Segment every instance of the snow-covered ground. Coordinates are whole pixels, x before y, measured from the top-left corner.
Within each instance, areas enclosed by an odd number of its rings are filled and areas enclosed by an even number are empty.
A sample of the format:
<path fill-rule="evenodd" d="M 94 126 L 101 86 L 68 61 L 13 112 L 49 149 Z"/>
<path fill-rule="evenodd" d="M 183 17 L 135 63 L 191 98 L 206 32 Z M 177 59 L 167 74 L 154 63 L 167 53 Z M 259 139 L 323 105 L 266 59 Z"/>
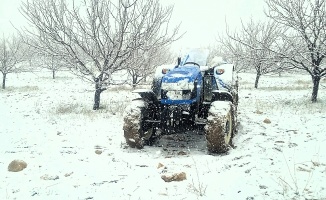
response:
<path fill-rule="evenodd" d="M 157 146 L 147 147 L 141 150 L 129 148 L 125 143 L 123 135 L 123 110 L 132 97 L 128 87 L 113 88 L 103 93 L 101 97 L 102 110 L 92 112 L 93 86 L 62 72 L 58 73 L 58 78 L 52 81 L 50 73 L 39 73 L 8 74 L 7 90 L 0 90 L 0 199 L 142 199 L 225 199 L 229 200 L 242 199 L 250 200 L 265 199 L 326 199 L 326 81 L 322 80 L 319 95 L 319 102 L 314 104 L 309 103 L 311 90 L 310 77 L 301 75 L 265 76 L 261 78 L 260 89 L 253 89 L 254 74 L 240 74 L 239 132 L 234 139 L 235 148 L 225 155 L 207 155 L 205 139 L 201 132 L 164 136 Z M 19 172 L 8 172 L 8 164 L 15 159 L 27 162 L 27 168 Z M 187 180 L 178 182 L 164 182 L 160 176 L 185 172 Z"/>

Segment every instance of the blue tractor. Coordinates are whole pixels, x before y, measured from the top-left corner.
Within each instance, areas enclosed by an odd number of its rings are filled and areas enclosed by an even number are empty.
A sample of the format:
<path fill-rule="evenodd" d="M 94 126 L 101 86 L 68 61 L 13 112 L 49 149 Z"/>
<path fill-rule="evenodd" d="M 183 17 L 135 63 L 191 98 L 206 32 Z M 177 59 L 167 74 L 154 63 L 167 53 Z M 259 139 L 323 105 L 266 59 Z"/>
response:
<path fill-rule="evenodd" d="M 229 150 L 232 142 L 232 138 L 236 132 L 236 115 L 238 99 L 237 91 L 238 89 L 237 82 L 234 77 L 234 69 L 232 64 L 228 64 L 221 62 L 215 62 L 212 67 L 206 65 L 206 60 L 207 54 L 197 50 L 186 55 L 182 60 L 179 57 L 177 66 L 161 66 L 157 68 L 151 89 L 139 89 L 132 92 L 138 94 L 138 98 L 134 99 L 130 105 L 126 108 L 124 116 L 124 124 L 123 129 L 126 142 L 130 147 L 142 148 L 146 145 L 152 145 L 161 135 L 185 132 L 190 129 L 202 127 L 206 138 L 208 151 L 214 153 L 221 153 Z"/>

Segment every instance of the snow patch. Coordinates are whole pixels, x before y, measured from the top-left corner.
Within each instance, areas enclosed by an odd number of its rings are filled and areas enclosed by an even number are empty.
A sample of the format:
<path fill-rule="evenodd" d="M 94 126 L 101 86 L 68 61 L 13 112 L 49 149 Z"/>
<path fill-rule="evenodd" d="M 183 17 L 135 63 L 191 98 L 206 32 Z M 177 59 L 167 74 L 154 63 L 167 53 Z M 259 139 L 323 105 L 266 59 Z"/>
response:
<path fill-rule="evenodd" d="M 212 102 L 209 112 L 217 116 L 224 115 L 226 115 L 230 109 L 232 104 L 230 102 L 226 101 L 216 101 Z"/>
<path fill-rule="evenodd" d="M 310 84 L 311 80 L 310 75 L 288 74 L 261 77 L 260 88 L 252 89 L 256 74 L 244 73 L 239 74 L 239 130 L 233 139 L 233 143 L 237 148 L 230 150 L 227 155 L 207 155 L 205 135 L 189 132 L 172 135 L 176 140 L 170 141 L 166 135 L 159 142 L 159 146 L 146 147 L 141 150 L 129 148 L 123 136 L 123 121 L 122 114 L 111 115 L 107 111 L 111 105 L 101 110 L 77 114 L 57 115 L 52 112 L 56 105 L 63 101 L 88 106 L 92 110 L 93 92 L 93 85 L 86 84 L 75 77 L 59 72 L 58 76 L 70 77 L 52 80 L 49 73 L 25 73 L 14 74 L 8 77 L 8 86 L 14 90 L 0 90 L 0 135 L 1 147 L 0 174 L 2 178 L 0 184 L 0 198 L 8 199 L 102 199 L 108 196 L 112 199 L 155 199 L 159 200 L 174 199 L 326 199 L 326 153 L 325 117 L 326 113 L 326 88 L 321 86 L 318 97 L 319 101 L 313 104 L 308 100 L 311 94 L 311 87 L 298 82 L 302 80 Z M 133 94 L 127 91 L 104 91 L 101 96 L 101 104 L 111 98 L 119 102 L 126 100 L 126 105 Z M 12 159 L 23 159 L 29 166 L 22 171 L 17 173 L 11 173 L 6 170 Z M 161 175 L 170 175 L 184 171 L 188 178 L 181 182 L 166 183 L 161 179 Z M 39 91 L 19 91 L 18 89 L 30 84 L 39 86 Z M 60 177 L 60 179 L 46 181 L 39 178 L 46 174 Z M 97 144 L 104 152 L 100 155 L 94 154 L 94 148 Z M 183 151 L 187 152 L 189 156 L 181 156 L 176 153 Z M 199 196 L 199 188 L 205 189 L 204 196 Z M 269 124 L 263 123 L 264 118 L 268 118 L 273 122 Z M 223 108 L 223 102 L 216 102 L 216 107 Z M 293 89 L 295 85 L 303 86 L 300 90 Z M 163 163 L 165 167 L 157 168 L 158 163 Z M 144 104 L 136 103 L 140 106 Z"/>
<path fill-rule="evenodd" d="M 179 81 L 172 83 L 174 82 L 162 82 L 162 86 L 161 86 L 163 90 L 169 90 L 167 91 L 176 90 L 193 90 L 194 88 L 194 84 L 193 82 L 189 82 L 189 79 L 183 79 Z"/>

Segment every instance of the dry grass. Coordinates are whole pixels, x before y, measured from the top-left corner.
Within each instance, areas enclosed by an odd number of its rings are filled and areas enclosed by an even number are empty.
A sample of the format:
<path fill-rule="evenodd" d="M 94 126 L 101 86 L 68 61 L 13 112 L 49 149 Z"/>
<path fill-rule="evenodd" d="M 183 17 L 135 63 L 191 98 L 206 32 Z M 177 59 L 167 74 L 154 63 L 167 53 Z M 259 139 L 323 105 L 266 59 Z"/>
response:
<path fill-rule="evenodd" d="M 321 79 L 321 82 L 326 83 L 326 77 L 325 77 Z"/>
<path fill-rule="evenodd" d="M 100 109 L 96 111 L 92 109 L 90 105 L 85 105 L 78 103 L 73 102 L 71 103 L 65 103 L 63 102 L 58 104 L 55 108 L 55 109 L 54 113 L 60 115 L 66 115 L 71 114 L 82 115 L 91 118 L 93 118 L 100 114 L 107 113 L 109 113 L 113 115 L 122 115 L 127 105 L 127 103 L 123 101 L 112 101 L 112 100 L 108 102 L 102 102 L 100 105 Z"/>
<path fill-rule="evenodd" d="M 1 89 L 0 92 L 26 92 L 37 91 L 39 90 L 38 86 L 26 86 L 18 87 L 8 86 L 10 87 L 6 87 L 6 89 Z"/>
<path fill-rule="evenodd" d="M 261 80 L 259 82 L 258 86 L 258 90 L 271 91 L 280 91 L 289 90 L 287 91 L 304 90 L 311 89 L 313 85 L 311 80 L 306 78 L 300 79 L 294 79 L 288 78 L 288 82 L 284 82 L 283 84 L 278 82 L 277 79 L 284 79 L 284 77 L 288 77 L 286 76 L 280 76 L 282 77 L 276 76 L 272 76 L 264 75 L 266 76 L 262 76 Z M 240 80 L 239 84 L 241 89 L 253 89 L 254 87 L 254 83 L 255 79 L 251 79 L 253 80 Z M 289 77 L 291 77 L 291 76 L 287 76 Z"/>
<path fill-rule="evenodd" d="M 258 86 L 257 90 L 268 91 L 291 91 L 304 90 L 308 90 L 312 88 L 312 84 L 307 84 L 305 85 L 291 85 L 281 86 L 283 85 L 277 86 L 261 86 L 263 87 Z M 249 85 L 242 85 L 241 84 L 240 89 L 255 89 L 253 84 Z"/>
<path fill-rule="evenodd" d="M 307 194 L 309 197 L 309 194 L 313 193 L 309 187 L 309 186 L 313 184 L 313 175 L 317 169 L 317 168 L 322 166 L 326 166 L 326 164 L 318 162 L 319 161 L 313 161 L 313 160 L 300 163 L 293 163 L 293 166 L 289 166 L 287 159 L 283 153 L 283 155 L 288 172 L 287 174 L 291 176 L 286 179 L 278 176 L 279 182 L 278 184 L 282 187 L 282 192 L 283 196 L 287 198 L 291 197 L 291 199 L 304 199 L 300 197 L 305 197 Z M 303 176 L 302 177 L 302 173 L 298 176 L 297 172 L 301 172 L 305 173 L 307 175 Z M 303 198 L 306 199 L 308 198 Z"/>
<path fill-rule="evenodd" d="M 103 103 L 103 105 L 101 107 L 102 109 L 107 110 L 110 114 L 115 115 L 120 115 L 118 114 L 122 115 L 124 111 L 128 104 L 129 103 L 124 101 L 120 101 L 117 99 L 113 99 L 115 100 L 111 100 Z"/>
<path fill-rule="evenodd" d="M 262 87 L 257 88 L 260 90 L 269 91 L 289 91 L 302 90 L 306 90 L 311 88 L 313 86 L 308 84 L 307 84 L 305 85 L 295 85 L 279 86 Z"/>
<path fill-rule="evenodd" d="M 311 102 L 308 97 L 305 99 L 296 99 L 290 100 L 282 99 L 256 100 L 255 102 L 256 110 L 258 110 L 264 112 L 271 112 L 276 111 L 274 112 L 279 112 L 284 110 L 284 108 L 287 108 L 287 110 L 291 110 L 294 114 L 307 114 L 322 113 L 326 113 L 326 101 L 324 100 L 319 100 L 318 102 L 314 103 Z"/>
<path fill-rule="evenodd" d="M 133 90 L 132 86 L 125 84 L 121 85 L 111 85 L 108 89 L 108 91 L 114 92 L 121 91 L 131 91 Z M 135 89 L 150 89 L 151 87 L 151 85 L 149 84 L 139 84 L 141 85 L 137 85 Z"/>
<path fill-rule="evenodd" d="M 308 80 L 297 80 L 296 79 L 295 84 L 304 85 L 312 85 L 312 81 Z"/>
<path fill-rule="evenodd" d="M 188 185 L 188 189 L 190 192 L 194 192 L 196 194 L 201 197 L 205 196 L 207 187 L 207 185 L 205 185 L 201 182 L 199 172 L 198 170 L 196 161 L 192 158 L 193 160 L 196 172 L 197 181 L 196 184 L 192 178 L 192 183 Z"/>
<path fill-rule="evenodd" d="M 67 115 L 71 114 L 80 115 L 88 118 L 93 119 L 100 113 L 103 113 L 102 109 L 95 111 L 89 106 L 91 105 L 86 106 L 82 104 L 78 103 L 59 103 L 55 108 L 54 113 L 60 115 Z"/>
<path fill-rule="evenodd" d="M 55 79 L 53 79 L 52 74 L 50 71 L 49 76 L 45 76 L 39 77 L 40 79 L 47 80 L 64 80 L 62 81 L 66 80 L 70 80 L 74 79 L 74 77 L 64 76 L 59 76 L 55 75 Z"/>
<path fill-rule="evenodd" d="M 76 114 L 80 114 L 80 111 L 77 112 L 77 110 L 81 105 L 77 103 L 74 103 L 68 104 L 61 103 L 56 107 L 55 112 L 57 114 L 70 114 L 74 113 Z"/>
<path fill-rule="evenodd" d="M 239 80 L 239 86 L 241 86 L 248 85 L 253 87 L 254 85 L 254 83 L 250 81 L 246 80 Z"/>
<path fill-rule="evenodd" d="M 107 91 L 111 92 L 126 91 L 131 91 L 133 90 L 131 86 L 127 85 L 123 84 L 125 85 L 113 85 L 108 88 Z"/>

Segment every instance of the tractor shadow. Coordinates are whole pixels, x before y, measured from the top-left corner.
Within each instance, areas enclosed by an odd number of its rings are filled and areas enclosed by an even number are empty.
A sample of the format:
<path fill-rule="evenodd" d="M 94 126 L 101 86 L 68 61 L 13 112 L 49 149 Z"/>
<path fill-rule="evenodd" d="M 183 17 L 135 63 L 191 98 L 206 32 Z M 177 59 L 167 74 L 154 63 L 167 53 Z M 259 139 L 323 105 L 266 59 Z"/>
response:
<path fill-rule="evenodd" d="M 127 144 L 124 144 L 123 148 L 126 152 L 131 153 L 135 153 L 146 152 L 146 154 L 154 157 L 161 156 L 166 158 L 181 157 L 188 157 L 192 155 L 203 155 L 220 156 L 224 156 L 229 155 L 229 152 L 223 153 L 212 153 L 208 152 L 207 147 L 207 142 L 205 136 L 204 130 L 198 129 L 197 130 L 185 131 L 167 135 L 164 135 L 151 146 L 146 145 L 143 149 L 130 148 Z"/>
<path fill-rule="evenodd" d="M 189 131 L 181 132 L 169 135 L 163 135 L 152 147 L 160 148 L 162 152 L 167 156 L 165 157 L 180 155 L 188 155 L 193 153 L 198 154 L 207 154 L 207 145 L 204 132 L 203 130 L 191 130 L 193 131 Z"/>

